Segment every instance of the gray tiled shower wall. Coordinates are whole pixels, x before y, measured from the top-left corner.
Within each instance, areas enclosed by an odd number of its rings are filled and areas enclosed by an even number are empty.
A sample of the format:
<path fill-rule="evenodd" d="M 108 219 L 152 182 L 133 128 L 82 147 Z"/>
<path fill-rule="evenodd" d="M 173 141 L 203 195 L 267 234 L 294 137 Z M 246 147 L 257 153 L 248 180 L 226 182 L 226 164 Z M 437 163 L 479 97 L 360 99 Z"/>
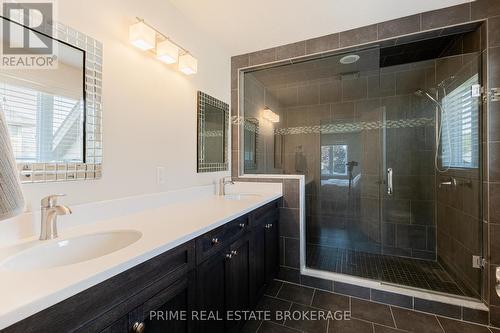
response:
<path fill-rule="evenodd" d="M 480 42 L 488 50 L 482 54 L 487 63 L 484 68 L 487 79 L 486 90 L 500 86 L 500 0 L 478 0 L 473 2 L 407 17 L 291 44 L 238 56 L 232 57 L 231 93 L 232 116 L 238 116 L 238 69 L 273 62 L 326 52 L 417 32 L 444 28 L 449 26 L 481 20 L 485 21 L 489 39 Z M 472 317 L 480 318 L 481 322 L 487 322 L 495 326 L 500 326 L 500 299 L 495 292 L 495 267 L 500 264 L 500 181 L 500 102 L 485 102 L 483 106 L 483 146 L 488 148 L 484 154 L 483 203 L 483 242 L 487 267 L 483 276 L 483 299 L 489 308 L 488 312 L 480 312 Z M 299 212 L 296 206 L 298 194 L 298 180 L 284 180 L 285 202 L 281 212 L 282 267 L 280 278 L 305 285 L 313 283 L 328 287 L 332 282 L 301 276 L 298 270 L 285 265 L 285 263 L 294 261 L 298 253 L 299 227 Z M 233 125 L 232 173 L 234 177 L 238 177 L 240 168 L 239 163 L 238 126 Z M 440 307 L 435 304 L 425 304 L 420 302 L 418 310 L 431 312 Z M 461 311 L 463 320 L 475 321 L 465 317 L 465 313 L 470 311 L 465 308 Z M 287 203 L 292 206 L 286 207 Z"/>

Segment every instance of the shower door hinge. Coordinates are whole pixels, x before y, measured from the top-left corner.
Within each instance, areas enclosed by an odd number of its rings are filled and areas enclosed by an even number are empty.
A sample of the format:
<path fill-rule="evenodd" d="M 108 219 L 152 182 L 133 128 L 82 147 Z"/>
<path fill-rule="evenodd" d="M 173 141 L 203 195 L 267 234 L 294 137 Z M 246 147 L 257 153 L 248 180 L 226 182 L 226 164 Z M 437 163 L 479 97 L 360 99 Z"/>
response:
<path fill-rule="evenodd" d="M 473 268 L 484 268 L 486 265 L 486 259 L 480 256 L 472 256 L 472 264 Z"/>
<path fill-rule="evenodd" d="M 488 91 L 488 96 L 491 102 L 496 102 L 500 101 L 500 88 L 491 88 L 489 92 Z"/>

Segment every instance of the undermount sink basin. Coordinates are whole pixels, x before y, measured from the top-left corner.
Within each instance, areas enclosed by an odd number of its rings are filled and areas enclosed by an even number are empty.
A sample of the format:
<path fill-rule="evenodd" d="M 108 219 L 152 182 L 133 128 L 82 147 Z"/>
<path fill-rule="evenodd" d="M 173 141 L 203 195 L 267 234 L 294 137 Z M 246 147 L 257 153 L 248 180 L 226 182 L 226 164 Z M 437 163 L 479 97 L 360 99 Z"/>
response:
<path fill-rule="evenodd" d="M 85 235 L 77 237 L 60 240 L 46 241 L 41 241 L 35 245 L 18 253 L 6 258 L 0 265 L 1 270 L 16 271 L 26 271 L 51 268 L 56 267 L 74 264 L 104 256 L 124 248 L 134 243 L 142 237 L 142 233 L 134 230 L 118 230 Z"/>
<path fill-rule="evenodd" d="M 251 193 L 235 193 L 233 194 L 228 194 L 224 195 L 224 199 L 229 200 L 237 200 L 254 199 L 262 197 L 260 196 L 262 195 Z"/>

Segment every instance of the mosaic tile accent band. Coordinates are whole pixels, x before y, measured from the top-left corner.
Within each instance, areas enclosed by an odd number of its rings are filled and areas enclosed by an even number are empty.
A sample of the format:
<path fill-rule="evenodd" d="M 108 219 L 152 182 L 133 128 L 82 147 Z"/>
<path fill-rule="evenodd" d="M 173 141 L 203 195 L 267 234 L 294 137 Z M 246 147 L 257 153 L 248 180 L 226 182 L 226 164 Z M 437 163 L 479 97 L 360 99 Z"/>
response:
<path fill-rule="evenodd" d="M 434 125 L 434 118 L 417 118 L 415 119 L 387 120 L 387 121 L 359 122 L 355 122 L 338 124 L 327 124 L 315 126 L 308 126 L 284 128 L 279 128 L 275 129 L 275 134 L 282 135 L 305 134 L 327 134 L 346 133 L 357 132 L 363 130 L 374 130 L 384 128 L 410 128 L 430 125 Z"/>

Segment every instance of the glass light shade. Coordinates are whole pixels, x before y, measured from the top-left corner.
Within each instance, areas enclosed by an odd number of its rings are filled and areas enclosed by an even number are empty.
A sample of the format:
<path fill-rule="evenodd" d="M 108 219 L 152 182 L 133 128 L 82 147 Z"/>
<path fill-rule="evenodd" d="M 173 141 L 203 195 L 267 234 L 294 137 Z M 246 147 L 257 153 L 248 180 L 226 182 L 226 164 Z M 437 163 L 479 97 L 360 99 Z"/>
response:
<path fill-rule="evenodd" d="M 134 24 L 129 27 L 129 40 L 131 44 L 138 48 L 142 50 L 149 50 L 154 48 L 156 44 L 156 33 L 153 29 L 142 22 L 137 22 L 139 23 Z"/>
<path fill-rule="evenodd" d="M 169 40 L 166 40 L 159 43 L 158 44 L 156 50 L 156 55 L 157 59 L 165 63 L 170 64 L 176 63 L 178 60 L 179 48 Z"/>
<path fill-rule="evenodd" d="M 187 75 L 197 74 L 197 59 L 192 56 L 192 55 L 188 54 L 184 54 L 179 57 L 179 70 L 183 73 Z"/>
<path fill-rule="evenodd" d="M 269 108 L 265 108 L 263 111 L 263 117 L 269 121 L 273 123 L 277 123 L 280 121 L 280 117 L 270 109 Z"/>

